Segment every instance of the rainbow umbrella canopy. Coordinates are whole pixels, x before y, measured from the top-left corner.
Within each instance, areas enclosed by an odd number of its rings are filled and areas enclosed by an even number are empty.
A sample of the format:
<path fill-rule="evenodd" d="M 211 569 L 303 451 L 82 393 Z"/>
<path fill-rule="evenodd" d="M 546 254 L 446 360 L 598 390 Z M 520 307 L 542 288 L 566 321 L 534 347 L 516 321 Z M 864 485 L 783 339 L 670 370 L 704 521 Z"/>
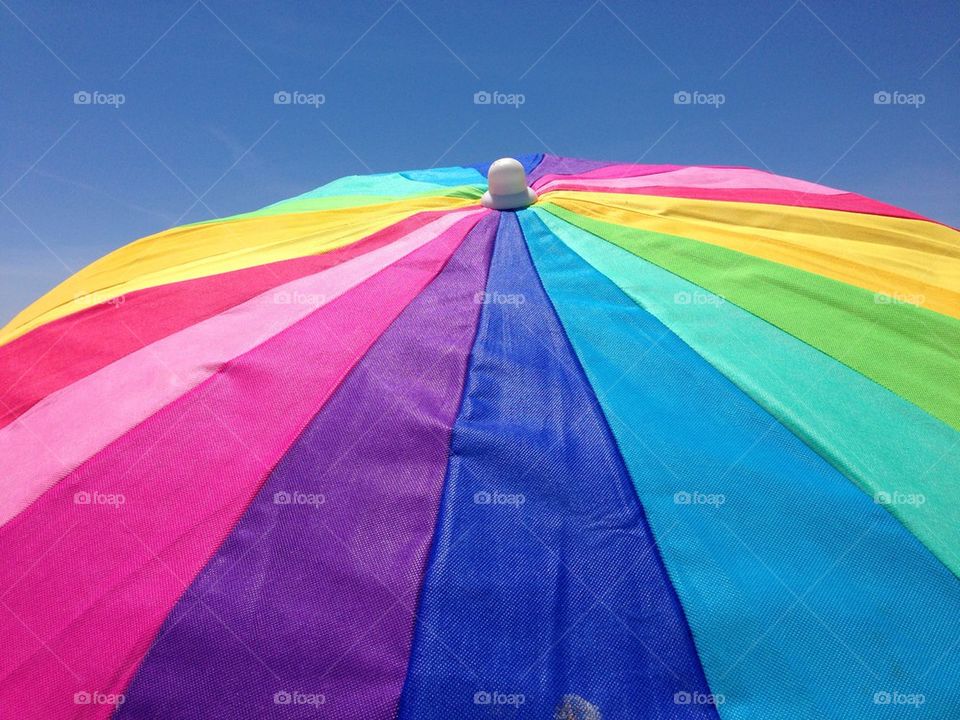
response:
<path fill-rule="evenodd" d="M 0 334 L 0 716 L 7 718 L 544 718 L 558 720 L 960 717 L 960 234 L 952 228 L 859 195 L 747 168 L 616 164 L 537 155 L 493 164 L 345 178 L 252 213 L 176 228 L 136 241 L 83 269 L 22 312 Z"/>

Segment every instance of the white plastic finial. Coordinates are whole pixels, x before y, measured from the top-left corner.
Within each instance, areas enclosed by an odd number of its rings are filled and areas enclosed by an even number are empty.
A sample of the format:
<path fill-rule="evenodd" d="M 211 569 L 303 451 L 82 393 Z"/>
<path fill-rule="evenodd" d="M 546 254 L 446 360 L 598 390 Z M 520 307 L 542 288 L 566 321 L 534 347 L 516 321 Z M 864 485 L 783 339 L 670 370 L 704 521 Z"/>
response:
<path fill-rule="evenodd" d="M 537 198 L 536 192 L 528 186 L 524 167 L 519 161 L 513 158 L 501 158 L 492 163 L 488 171 L 488 189 L 481 198 L 481 203 L 484 207 L 500 210 L 510 210 L 524 208 L 534 203 Z"/>

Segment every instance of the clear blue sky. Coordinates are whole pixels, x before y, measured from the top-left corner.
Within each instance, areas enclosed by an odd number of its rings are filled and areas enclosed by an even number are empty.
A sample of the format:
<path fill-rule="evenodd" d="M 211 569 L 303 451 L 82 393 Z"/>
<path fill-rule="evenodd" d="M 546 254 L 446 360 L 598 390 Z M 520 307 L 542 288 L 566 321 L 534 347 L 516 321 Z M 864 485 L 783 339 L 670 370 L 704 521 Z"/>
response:
<path fill-rule="evenodd" d="M 749 165 L 858 192 L 960 227 L 960 2 L 793 0 L 718 2 L 583 0 L 558 2 L 395 0 L 335 2 L 242 2 L 177 0 L 143 3 L 0 0 L 0 323 L 78 268 L 122 244 L 172 225 L 251 210 L 348 174 L 467 163 L 544 150 L 564 155 L 625 161 Z M 474 105 L 475 91 L 522 93 L 522 106 Z M 275 105 L 274 92 L 322 93 L 323 105 Z M 676 105 L 675 92 L 722 93 L 723 105 Z M 122 93 L 123 105 L 74 104 L 75 92 Z M 923 94 L 923 104 L 874 104 L 877 91 Z"/>

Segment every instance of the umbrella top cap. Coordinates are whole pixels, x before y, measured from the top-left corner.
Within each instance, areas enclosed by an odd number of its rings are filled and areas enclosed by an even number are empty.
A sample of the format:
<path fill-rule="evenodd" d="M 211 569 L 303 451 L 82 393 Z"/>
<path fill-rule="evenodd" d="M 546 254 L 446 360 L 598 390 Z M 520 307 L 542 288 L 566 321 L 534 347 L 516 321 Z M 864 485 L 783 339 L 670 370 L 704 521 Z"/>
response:
<path fill-rule="evenodd" d="M 485 207 L 500 210 L 511 210 L 524 208 L 534 203 L 537 198 L 536 192 L 528 186 L 526 175 L 523 165 L 517 160 L 513 158 L 502 158 L 492 163 L 488 171 L 488 189 L 481 198 L 481 204 Z"/>

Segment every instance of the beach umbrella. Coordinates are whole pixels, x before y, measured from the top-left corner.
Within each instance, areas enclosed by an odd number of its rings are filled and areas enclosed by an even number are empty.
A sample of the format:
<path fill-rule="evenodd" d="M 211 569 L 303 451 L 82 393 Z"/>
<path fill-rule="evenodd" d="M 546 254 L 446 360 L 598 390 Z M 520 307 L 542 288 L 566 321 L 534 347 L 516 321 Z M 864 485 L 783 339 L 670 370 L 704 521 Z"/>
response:
<path fill-rule="evenodd" d="M 0 335 L 0 716 L 15 718 L 548 718 L 559 719 L 960 717 L 960 234 L 950 227 L 853 193 L 746 168 L 605 163 L 538 155 L 484 165 L 348 177 L 258 211 L 179 227 L 138 240 L 83 269 L 16 316 Z"/>

